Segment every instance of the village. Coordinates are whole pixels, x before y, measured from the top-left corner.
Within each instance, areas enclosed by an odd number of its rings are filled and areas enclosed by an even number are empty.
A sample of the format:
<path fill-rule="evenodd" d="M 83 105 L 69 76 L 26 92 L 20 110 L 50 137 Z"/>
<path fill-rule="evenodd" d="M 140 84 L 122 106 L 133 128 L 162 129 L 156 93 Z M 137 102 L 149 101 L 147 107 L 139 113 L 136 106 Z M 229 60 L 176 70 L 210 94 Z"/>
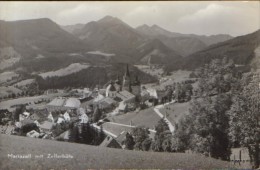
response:
<path fill-rule="evenodd" d="M 150 137 L 153 138 L 155 133 L 155 125 L 160 119 L 164 119 L 167 123 L 172 134 L 174 130 L 174 125 L 173 121 L 169 121 L 166 114 L 159 111 L 168 104 L 176 102 L 176 95 L 173 87 L 168 85 L 163 88 L 153 88 L 142 85 L 136 74 L 134 79 L 126 64 L 125 75 L 121 78 L 118 76 L 116 80 L 111 80 L 103 87 L 76 89 L 72 89 L 66 92 L 59 90 L 47 90 L 44 94 L 53 96 L 53 99 L 42 99 L 20 105 L 15 105 L 11 107 L 13 109 L 1 109 L 1 123 L 0 127 L 1 133 L 12 135 L 19 135 L 28 137 L 64 141 L 69 141 L 71 130 L 71 126 L 77 126 L 79 133 L 82 131 L 82 125 L 88 124 L 98 132 L 102 131 L 105 135 L 103 142 L 99 142 L 99 146 L 119 148 L 124 148 L 122 142 L 126 136 L 134 127 L 141 126 L 149 127 Z M 126 116 L 125 119 L 120 121 L 120 116 Z"/>

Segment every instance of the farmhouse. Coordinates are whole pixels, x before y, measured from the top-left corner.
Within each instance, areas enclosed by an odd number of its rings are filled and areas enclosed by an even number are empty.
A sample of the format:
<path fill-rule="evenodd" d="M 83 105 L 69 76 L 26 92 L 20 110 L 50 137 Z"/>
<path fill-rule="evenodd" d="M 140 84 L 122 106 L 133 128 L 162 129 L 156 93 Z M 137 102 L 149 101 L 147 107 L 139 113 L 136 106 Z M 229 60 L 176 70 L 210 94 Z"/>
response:
<path fill-rule="evenodd" d="M 72 98 L 58 97 L 54 99 L 49 103 L 48 102 L 47 107 L 48 111 L 52 111 L 50 112 L 57 111 L 65 111 L 69 109 L 71 109 L 71 110 L 79 108 L 81 103 L 80 102 L 78 99 L 74 98 Z"/>
<path fill-rule="evenodd" d="M 41 126 L 39 126 L 42 131 L 46 133 L 50 133 L 53 125 L 53 123 L 49 121 L 44 121 L 44 122 L 39 125 Z"/>

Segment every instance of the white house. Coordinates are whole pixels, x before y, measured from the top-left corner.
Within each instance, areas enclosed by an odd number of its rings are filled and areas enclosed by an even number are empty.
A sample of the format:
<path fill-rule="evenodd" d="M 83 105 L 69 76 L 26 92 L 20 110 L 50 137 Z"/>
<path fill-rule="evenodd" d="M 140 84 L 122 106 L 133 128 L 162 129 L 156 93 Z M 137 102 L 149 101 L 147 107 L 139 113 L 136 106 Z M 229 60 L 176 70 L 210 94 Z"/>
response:
<path fill-rule="evenodd" d="M 24 113 L 23 111 L 23 113 L 19 115 L 19 121 L 21 121 L 25 119 L 29 118 L 30 114 L 30 113 L 25 111 Z"/>
<path fill-rule="evenodd" d="M 80 122 L 81 123 L 87 123 L 89 119 L 87 115 L 85 114 L 83 114 L 79 116 Z"/>
<path fill-rule="evenodd" d="M 59 117 L 56 123 L 59 124 L 60 124 L 65 121 L 62 117 Z"/>
<path fill-rule="evenodd" d="M 40 134 L 36 131 L 34 130 L 31 131 L 26 134 L 27 137 L 38 138 Z"/>
<path fill-rule="evenodd" d="M 68 112 L 65 112 L 63 116 L 65 121 L 70 121 L 70 119 L 71 121 L 70 116 Z"/>
<path fill-rule="evenodd" d="M 50 121 L 54 122 L 54 118 L 52 114 L 53 113 L 49 113 L 48 117 L 47 117 Z"/>

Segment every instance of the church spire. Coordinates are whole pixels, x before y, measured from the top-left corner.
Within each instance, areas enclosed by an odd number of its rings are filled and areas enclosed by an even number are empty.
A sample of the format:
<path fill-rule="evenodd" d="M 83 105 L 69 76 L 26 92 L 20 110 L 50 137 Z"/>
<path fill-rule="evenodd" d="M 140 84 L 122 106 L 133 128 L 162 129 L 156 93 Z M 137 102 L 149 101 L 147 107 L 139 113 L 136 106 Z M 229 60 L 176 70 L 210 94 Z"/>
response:
<path fill-rule="evenodd" d="M 127 63 L 126 70 L 126 71 L 125 75 L 129 77 L 130 77 L 129 67 Z"/>

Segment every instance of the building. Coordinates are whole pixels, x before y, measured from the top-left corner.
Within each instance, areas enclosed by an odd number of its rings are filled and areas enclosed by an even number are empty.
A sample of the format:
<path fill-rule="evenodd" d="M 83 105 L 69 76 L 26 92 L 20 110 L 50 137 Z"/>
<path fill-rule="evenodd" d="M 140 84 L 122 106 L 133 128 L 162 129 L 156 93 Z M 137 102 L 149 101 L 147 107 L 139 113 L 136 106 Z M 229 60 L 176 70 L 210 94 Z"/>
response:
<path fill-rule="evenodd" d="M 128 64 L 126 66 L 126 71 L 123 77 L 122 84 L 119 78 L 119 75 L 115 81 L 110 81 L 110 82 L 106 84 L 106 97 L 113 97 L 116 92 L 119 93 L 117 92 L 123 91 L 127 91 L 134 94 L 136 96 L 140 96 L 141 92 L 141 83 L 138 78 L 138 76 L 137 75 L 134 81 L 131 78 L 131 77 Z"/>
<path fill-rule="evenodd" d="M 122 90 L 126 90 L 127 91 L 132 92 L 131 83 L 131 79 L 129 70 L 128 63 L 127 65 L 125 75 L 124 74 L 123 79 Z"/>
<path fill-rule="evenodd" d="M 58 111 L 62 111 L 71 110 L 79 108 L 81 104 L 79 100 L 76 98 L 70 98 L 60 97 L 56 97 L 58 98 L 54 98 L 51 102 L 46 105 L 48 106 L 46 106 L 49 112 Z"/>
<path fill-rule="evenodd" d="M 117 141 L 116 139 L 110 136 L 107 136 L 99 146 L 102 147 L 117 148 L 121 148 L 121 146 Z"/>
<path fill-rule="evenodd" d="M 138 98 L 136 99 L 140 99 L 141 93 L 141 83 L 138 78 L 138 76 L 136 76 L 135 80 L 132 84 L 131 87 L 132 91 L 132 95 L 133 94 Z"/>
<path fill-rule="evenodd" d="M 34 130 L 31 131 L 26 134 L 27 137 L 38 138 L 40 135 L 41 134 Z"/>
<path fill-rule="evenodd" d="M 46 133 L 51 133 L 51 130 L 53 126 L 53 123 L 49 121 L 43 121 L 45 122 L 41 123 L 39 127 L 41 130 L 42 131 Z"/>
<path fill-rule="evenodd" d="M 126 103 L 134 103 L 135 101 L 135 95 L 134 95 L 131 93 L 125 90 L 124 90 L 122 91 L 121 91 L 117 93 L 116 94 L 116 99 L 119 99 L 119 101 L 124 101 Z"/>

